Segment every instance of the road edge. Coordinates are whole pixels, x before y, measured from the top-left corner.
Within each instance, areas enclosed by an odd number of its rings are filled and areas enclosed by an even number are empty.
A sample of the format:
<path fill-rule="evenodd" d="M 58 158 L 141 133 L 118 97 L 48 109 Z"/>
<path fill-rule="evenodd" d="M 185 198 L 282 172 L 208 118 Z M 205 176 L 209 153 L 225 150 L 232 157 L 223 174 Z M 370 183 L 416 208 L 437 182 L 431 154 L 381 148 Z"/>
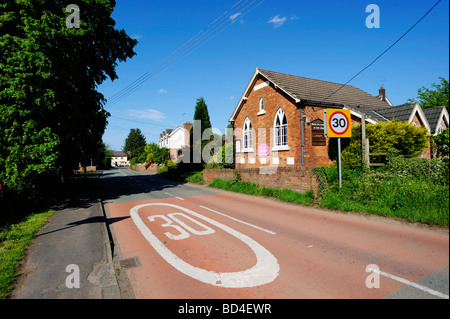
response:
<path fill-rule="evenodd" d="M 108 219 L 105 211 L 103 202 L 100 198 L 99 201 L 101 212 L 104 218 L 104 222 L 102 227 L 103 233 L 104 243 L 103 241 L 105 264 L 105 271 L 101 279 L 101 293 L 102 299 L 122 299 L 122 297 L 117 279 L 115 273 L 112 250 L 113 240 L 111 233 L 108 229 L 107 222 Z"/>

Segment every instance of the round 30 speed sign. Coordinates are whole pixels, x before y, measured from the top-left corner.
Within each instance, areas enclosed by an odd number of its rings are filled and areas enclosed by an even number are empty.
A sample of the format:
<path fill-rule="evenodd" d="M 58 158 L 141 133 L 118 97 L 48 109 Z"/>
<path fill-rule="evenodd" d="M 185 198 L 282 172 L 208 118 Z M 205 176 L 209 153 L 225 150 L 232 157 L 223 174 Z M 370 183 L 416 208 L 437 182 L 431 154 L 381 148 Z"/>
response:
<path fill-rule="evenodd" d="M 327 117 L 327 137 L 351 137 L 351 117 L 350 110 L 340 109 L 327 109 L 326 115 Z"/>

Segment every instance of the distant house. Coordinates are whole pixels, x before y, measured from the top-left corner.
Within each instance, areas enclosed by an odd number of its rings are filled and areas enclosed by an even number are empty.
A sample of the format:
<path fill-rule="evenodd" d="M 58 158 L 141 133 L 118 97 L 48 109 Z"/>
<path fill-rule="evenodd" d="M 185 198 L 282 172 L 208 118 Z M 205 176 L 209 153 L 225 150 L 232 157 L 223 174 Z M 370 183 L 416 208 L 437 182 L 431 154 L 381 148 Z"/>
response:
<path fill-rule="evenodd" d="M 183 149 L 189 146 L 190 132 L 192 125 L 189 121 L 188 123 L 184 123 L 184 127 L 179 126 L 174 129 L 167 129 L 160 134 L 160 138 L 159 145 L 161 148 L 164 147 L 170 149 L 170 156 L 173 161 L 175 161 L 183 155 Z"/>
<path fill-rule="evenodd" d="M 125 152 L 121 151 L 112 151 L 113 155 L 111 158 L 111 166 L 114 167 L 125 167 L 130 165 L 130 161 L 128 160 L 128 156 Z"/>
<path fill-rule="evenodd" d="M 327 150 L 328 140 L 324 135 L 324 109 L 333 108 L 350 109 L 352 124 L 358 124 L 363 121 L 374 124 L 394 120 L 402 121 L 425 127 L 429 133 L 433 134 L 448 127 L 448 113 L 444 107 L 433 110 L 423 110 L 418 103 L 409 103 L 394 107 L 387 97 L 385 89 L 381 87 L 377 97 L 352 86 L 265 70 L 257 68 L 229 120 L 234 125 L 235 153 L 236 169 L 262 168 L 272 165 L 280 167 L 311 167 L 331 164 Z M 433 155 L 427 150 L 423 156 L 428 158 Z"/>

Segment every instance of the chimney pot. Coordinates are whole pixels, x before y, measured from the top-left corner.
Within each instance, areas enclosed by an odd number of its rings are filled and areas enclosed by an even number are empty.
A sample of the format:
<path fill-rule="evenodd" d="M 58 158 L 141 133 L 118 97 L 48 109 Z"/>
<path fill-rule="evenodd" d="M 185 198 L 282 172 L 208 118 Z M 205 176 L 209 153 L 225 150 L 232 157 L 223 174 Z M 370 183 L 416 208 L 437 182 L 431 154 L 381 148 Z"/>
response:
<path fill-rule="evenodd" d="M 386 97 L 386 91 L 384 87 L 382 86 L 379 90 L 379 98 L 382 100 L 380 101 L 387 102 Z"/>

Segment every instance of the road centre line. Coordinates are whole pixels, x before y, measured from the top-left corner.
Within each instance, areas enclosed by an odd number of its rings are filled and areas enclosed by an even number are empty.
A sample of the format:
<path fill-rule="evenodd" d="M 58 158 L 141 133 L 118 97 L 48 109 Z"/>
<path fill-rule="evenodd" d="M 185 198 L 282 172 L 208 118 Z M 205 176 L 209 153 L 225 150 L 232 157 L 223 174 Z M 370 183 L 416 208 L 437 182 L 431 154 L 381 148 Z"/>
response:
<path fill-rule="evenodd" d="M 246 222 L 235 218 L 230 216 L 214 210 L 207 207 L 203 206 L 200 205 L 200 207 L 210 211 L 217 214 L 221 215 L 228 218 L 244 224 L 250 226 L 268 233 L 274 235 L 276 235 L 276 233 L 271 231 L 257 226 Z"/>
<path fill-rule="evenodd" d="M 184 201 L 184 199 L 176 196 L 175 195 L 168 192 L 165 192 L 166 195 L 167 193 L 167 195 L 175 197 L 177 199 Z"/>
<path fill-rule="evenodd" d="M 440 292 L 433 290 L 429 288 L 413 282 L 411 282 L 405 279 L 387 273 L 379 270 L 375 268 L 370 268 L 369 270 L 392 279 L 403 283 L 431 294 L 444 299 L 449 299 L 449 296 Z"/>

